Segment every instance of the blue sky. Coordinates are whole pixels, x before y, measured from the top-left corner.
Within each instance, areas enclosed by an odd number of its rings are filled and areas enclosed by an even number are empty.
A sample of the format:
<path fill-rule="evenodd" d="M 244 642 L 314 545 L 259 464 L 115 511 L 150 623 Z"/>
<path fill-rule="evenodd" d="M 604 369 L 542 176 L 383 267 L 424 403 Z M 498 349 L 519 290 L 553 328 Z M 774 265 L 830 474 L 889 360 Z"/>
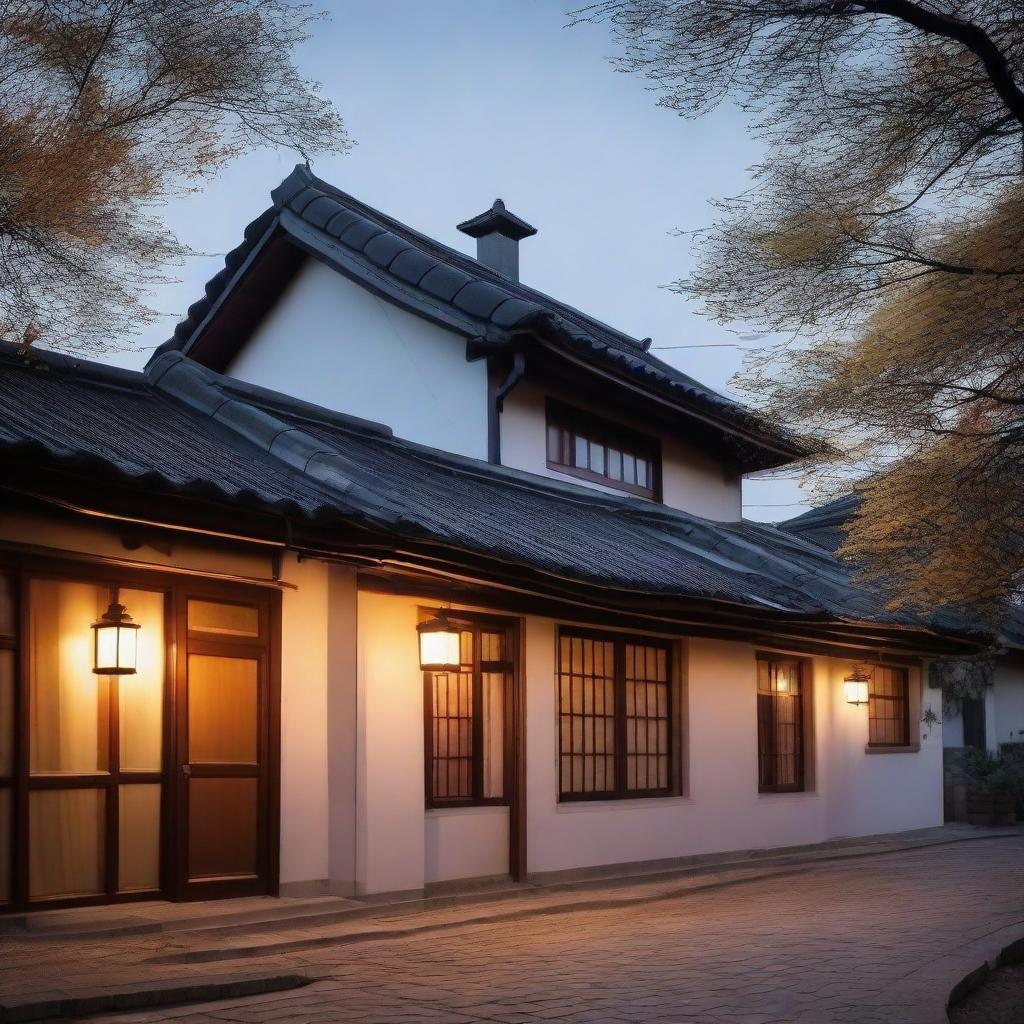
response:
<path fill-rule="evenodd" d="M 691 347 L 737 342 L 736 336 L 699 316 L 685 300 L 664 288 L 691 267 L 689 240 L 672 232 L 703 227 L 712 219 L 709 199 L 742 191 L 759 150 L 739 113 L 726 107 L 694 123 L 656 105 L 657 97 L 642 79 L 616 72 L 608 61 L 615 51 L 606 26 L 569 26 L 568 7 L 557 0 L 336 0 L 297 56 L 301 70 L 336 104 L 357 144 L 348 155 L 313 159 L 316 173 L 378 208 L 454 247 L 473 253 L 475 243 L 455 230 L 456 223 L 482 211 L 499 195 L 510 209 L 540 229 L 521 245 L 521 279 L 637 337 L 652 336 L 659 355 L 695 377 L 724 391 L 743 358 L 738 348 Z M 291 153 L 260 152 L 237 160 L 200 192 L 169 205 L 166 223 L 197 253 L 151 300 L 164 317 L 133 342 L 135 350 L 112 353 L 111 361 L 139 367 L 221 266 L 224 253 L 240 241 L 244 226 L 269 204 L 268 193 L 297 160 Z M 782 519 L 801 511 L 801 494 L 792 481 L 750 482 L 745 489 L 746 515 L 760 519 Z"/>

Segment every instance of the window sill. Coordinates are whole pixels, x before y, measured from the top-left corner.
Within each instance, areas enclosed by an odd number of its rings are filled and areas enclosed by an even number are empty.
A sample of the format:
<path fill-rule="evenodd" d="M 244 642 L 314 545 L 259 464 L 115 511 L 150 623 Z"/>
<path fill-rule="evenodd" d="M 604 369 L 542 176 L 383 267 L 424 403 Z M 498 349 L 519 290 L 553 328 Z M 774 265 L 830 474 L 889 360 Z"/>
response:
<path fill-rule="evenodd" d="M 920 744 L 916 744 L 885 746 L 881 745 L 866 745 L 865 749 L 865 753 L 870 755 L 887 754 L 916 753 L 920 751 Z"/>
<path fill-rule="evenodd" d="M 758 799 L 765 799 L 770 800 L 790 798 L 814 798 L 818 796 L 817 791 L 805 789 L 803 790 L 777 791 L 766 791 L 758 793 Z"/>
<path fill-rule="evenodd" d="M 647 809 L 693 803 L 688 796 L 676 795 L 661 797 L 647 797 L 635 799 L 624 798 L 603 800 L 560 801 L 556 803 L 556 812 L 561 813 L 578 813 L 617 810 L 632 810 Z"/>
<path fill-rule="evenodd" d="M 425 817 L 432 818 L 451 817 L 471 815 L 500 814 L 507 814 L 509 810 L 508 804 L 487 804 L 483 805 L 475 805 L 451 807 L 425 808 Z"/>

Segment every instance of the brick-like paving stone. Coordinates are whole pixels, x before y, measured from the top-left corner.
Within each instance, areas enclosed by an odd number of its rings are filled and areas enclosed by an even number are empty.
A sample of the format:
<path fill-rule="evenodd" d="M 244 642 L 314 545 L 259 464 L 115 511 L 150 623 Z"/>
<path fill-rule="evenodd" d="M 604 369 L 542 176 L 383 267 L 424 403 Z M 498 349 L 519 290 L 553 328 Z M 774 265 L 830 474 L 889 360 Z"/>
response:
<path fill-rule="evenodd" d="M 305 948 L 221 963 L 167 963 L 167 955 L 210 945 L 199 933 L 148 934 L 114 939 L 46 940 L 0 938 L 0 998 L 115 984 L 158 982 L 222 973 L 302 971 L 320 980 L 296 991 L 101 1018 L 137 1024 L 156 1021 L 324 1024 L 477 1024 L 696 1022 L 711 1024 L 772 1024 L 776 1022 L 873 1024 L 941 1024 L 950 990 L 960 979 L 1024 933 L 1024 838 L 1018 835 L 820 864 L 743 879 L 734 885 L 689 891 L 643 900 L 645 886 L 633 887 L 623 903 L 490 922 L 460 923 L 459 916 L 480 918 L 479 907 L 415 914 L 415 925 L 447 924 L 425 933 Z M 277 935 L 292 942 L 295 929 Z"/>

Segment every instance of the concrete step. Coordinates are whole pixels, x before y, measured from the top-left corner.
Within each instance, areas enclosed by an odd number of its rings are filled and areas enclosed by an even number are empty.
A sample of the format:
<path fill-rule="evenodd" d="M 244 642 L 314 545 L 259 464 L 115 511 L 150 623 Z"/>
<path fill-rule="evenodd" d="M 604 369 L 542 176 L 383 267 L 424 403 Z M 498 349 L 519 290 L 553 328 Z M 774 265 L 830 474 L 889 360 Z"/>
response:
<path fill-rule="evenodd" d="M 142 983 L 72 991 L 58 990 L 34 993 L 25 997 L 6 997 L 0 1001 L 0 1022 L 27 1022 L 54 1019 L 78 1018 L 98 1014 L 237 998 L 292 989 L 310 984 L 314 979 L 300 972 L 277 973 L 256 972 L 227 976 L 193 976 L 186 980 Z"/>

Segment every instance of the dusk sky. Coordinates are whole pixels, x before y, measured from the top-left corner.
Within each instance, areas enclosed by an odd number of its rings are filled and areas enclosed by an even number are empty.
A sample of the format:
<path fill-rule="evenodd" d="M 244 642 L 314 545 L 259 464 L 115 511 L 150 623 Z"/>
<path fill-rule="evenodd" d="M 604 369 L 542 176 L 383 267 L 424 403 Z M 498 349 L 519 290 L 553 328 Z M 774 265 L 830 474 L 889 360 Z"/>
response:
<path fill-rule="evenodd" d="M 569 6 L 554 0 L 347 0 L 327 5 L 328 15 L 299 53 L 299 66 L 339 108 L 357 145 L 348 155 L 314 158 L 314 171 L 347 192 L 453 247 L 473 254 L 474 242 L 455 230 L 455 224 L 486 209 L 496 196 L 540 231 L 521 246 L 521 280 L 639 338 L 652 336 L 657 355 L 723 392 L 743 359 L 738 347 L 683 347 L 737 343 L 737 336 L 701 317 L 684 299 L 664 288 L 691 268 L 689 240 L 674 233 L 706 226 L 714 216 L 708 200 L 742 191 L 759 150 L 739 112 L 726 108 L 694 123 L 657 106 L 657 95 L 639 78 L 616 72 L 608 60 L 616 52 L 606 26 L 569 26 Z M 268 194 L 298 159 L 292 152 L 261 152 L 236 161 L 199 193 L 176 202 L 165 211 L 166 223 L 197 253 L 151 301 L 165 316 L 134 341 L 134 350 L 114 352 L 108 359 L 138 368 L 171 330 L 241 238 L 244 226 L 270 204 Z M 806 507 L 793 480 L 750 481 L 745 489 L 745 516 L 770 520 L 790 517 Z"/>

